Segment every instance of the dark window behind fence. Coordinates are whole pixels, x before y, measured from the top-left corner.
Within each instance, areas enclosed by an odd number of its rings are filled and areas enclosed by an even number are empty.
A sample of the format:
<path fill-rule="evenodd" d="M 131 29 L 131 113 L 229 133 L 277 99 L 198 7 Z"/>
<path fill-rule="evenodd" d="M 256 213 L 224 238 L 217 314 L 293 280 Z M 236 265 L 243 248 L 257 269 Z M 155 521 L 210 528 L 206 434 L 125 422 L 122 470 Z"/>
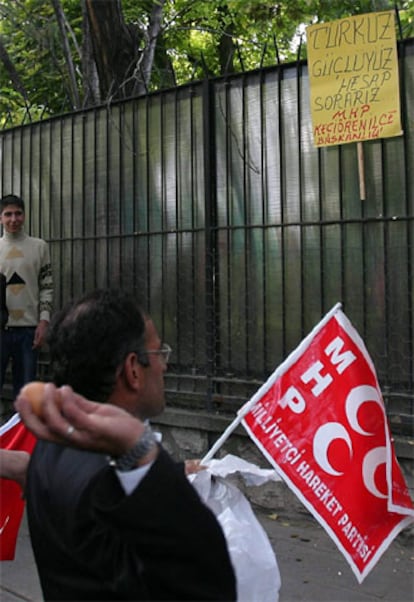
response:
<path fill-rule="evenodd" d="M 360 201 L 356 144 L 348 144 L 318 149 L 313 146 L 306 63 L 280 66 L 186 86 L 1 132 L 1 192 L 21 194 L 28 204 L 28 231 L 50 241 L 56 285 L 56 308 L 73 296 L 95 287 L 110 286 L 133 289 L 150 311 L 164 339 L 175 349 L 166 382 L 171 403 L 233 413 L 246 401 L 332 306 L 339 302 L 363 338 L 374 361 L 394 430 L 412 434 L 414 382 L 413 336 L 414 258 L 414 39 L 399 43 L 403 136 L 363 143 L 367 200 Z"/>

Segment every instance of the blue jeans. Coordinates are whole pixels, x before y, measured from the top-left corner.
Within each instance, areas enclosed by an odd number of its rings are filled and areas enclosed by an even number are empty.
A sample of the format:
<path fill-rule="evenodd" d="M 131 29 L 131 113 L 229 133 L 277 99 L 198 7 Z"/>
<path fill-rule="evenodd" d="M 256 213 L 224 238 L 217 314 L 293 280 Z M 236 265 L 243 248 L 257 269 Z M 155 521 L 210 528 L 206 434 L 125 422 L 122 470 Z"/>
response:
<path fill-rule="evenodd" d="M 9 327 L 0 332 L 1 338 L 1 356 L 0 393 L 2 389 L 5 381 L 6 370 L 10 359 L 12 362 L 12 378 L 14 398 L 16 398 L 23 385 L 31 381 L 36 379 L 37 367 L 38 351 L 32 348 L 35 331 L 35 327 Z"/>

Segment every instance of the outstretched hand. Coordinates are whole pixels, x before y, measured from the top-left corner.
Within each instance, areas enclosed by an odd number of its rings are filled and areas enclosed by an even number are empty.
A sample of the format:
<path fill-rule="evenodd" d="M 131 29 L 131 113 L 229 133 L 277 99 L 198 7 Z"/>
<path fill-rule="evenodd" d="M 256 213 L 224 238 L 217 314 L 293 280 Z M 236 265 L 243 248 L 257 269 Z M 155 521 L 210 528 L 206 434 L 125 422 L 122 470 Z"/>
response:
<path fill-rule="evenodd" d="M 206 466 L 202 465 L 201 463 L 201 459 L 188 459 L 190 460 L 185 460 L 185 471 L 186 475 L 188 475 L 200 472 L 202 470 L 206 469 Z"/>
<path fill-rule="evenodd" d="M 42 402 L 42 411 L 40 416 L 35 413 L 27 397 L 21 392 L 15 402 L 15 408 L 28 429 L 38 438 L 70 446 L 107 454 L 113 456 L 119 456 L 133 447 L 144 431 L 144 424 L 121 408 L 111 404 L 93 402 L 77 394 L 68 386 L 57 388 L 54 384 L 49 383 L 45 385 Z"/>

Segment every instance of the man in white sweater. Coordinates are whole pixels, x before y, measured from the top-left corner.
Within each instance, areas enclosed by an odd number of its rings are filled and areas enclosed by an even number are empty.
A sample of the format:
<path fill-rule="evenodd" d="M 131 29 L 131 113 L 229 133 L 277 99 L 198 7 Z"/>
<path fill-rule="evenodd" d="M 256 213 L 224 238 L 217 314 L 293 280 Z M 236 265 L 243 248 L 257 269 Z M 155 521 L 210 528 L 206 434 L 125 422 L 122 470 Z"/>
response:
<path fill-rule="evenodd" d="M 23 199 L 13 194 L 3 197 L 0 201 L 0 222 L 3 227 L 3 235 L 0 239 L 0 272 L 6 276 L 6 300 L 9 317 L 5 328 L 1 333 L 1 359 L 0 392 L 3 386 L 6 370 L 10 359 L 12 362 L 12 378 L 15 398 L 24 384 L 36 378 L 38 351 L 44 342 L 52 308 L 53 292 L 53 283 L 50 256 L 48 244 L 42 239 L 29 236 L 24 230 L 25 214 L 25 205 Z"/>

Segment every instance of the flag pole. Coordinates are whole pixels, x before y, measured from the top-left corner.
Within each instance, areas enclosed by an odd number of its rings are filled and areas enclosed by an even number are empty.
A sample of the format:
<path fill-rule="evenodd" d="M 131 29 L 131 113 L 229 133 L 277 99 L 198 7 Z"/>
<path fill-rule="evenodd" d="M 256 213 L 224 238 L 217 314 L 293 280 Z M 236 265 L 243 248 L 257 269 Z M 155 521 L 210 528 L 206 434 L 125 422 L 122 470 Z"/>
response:
<path fill-rule="evenodd" d="M 219 438 L 212 447 L 202 459 L 201 464 L 208 462 L 215 454 L 231 434 L 239 425 L 242 421 L 244 417 L 249 411 L 263 392 L 269 388 L 274 381 L 278 373 L 278 369 L 277 369 L 259 389 L 250 400 L 246 402 L 238 412 L 236 417 Z"/>
<path fill-rule="evenodd" d="M 357 142 L 357 148 L 358 166 L 359 182 L 360 196 L 360 200 L 362 201 L 366 200 L 365 178 L 364 161 L 364 153 L 363 146 L 361 142 Z"/>
<path fill-rule="evenodd" d="M 241 422 L 245 414 L 251 406 L 249 401 L 244 408 L 241 409 L 244 410 L 240 412 L 233 421 L 225 430 L 219 438 L 207 453 L 201 460 L 201 464 L 208 462 L 215 454 L 225 441 L 237 427 Z M 247 405 L 248 407 L 244 412 Z"/>

